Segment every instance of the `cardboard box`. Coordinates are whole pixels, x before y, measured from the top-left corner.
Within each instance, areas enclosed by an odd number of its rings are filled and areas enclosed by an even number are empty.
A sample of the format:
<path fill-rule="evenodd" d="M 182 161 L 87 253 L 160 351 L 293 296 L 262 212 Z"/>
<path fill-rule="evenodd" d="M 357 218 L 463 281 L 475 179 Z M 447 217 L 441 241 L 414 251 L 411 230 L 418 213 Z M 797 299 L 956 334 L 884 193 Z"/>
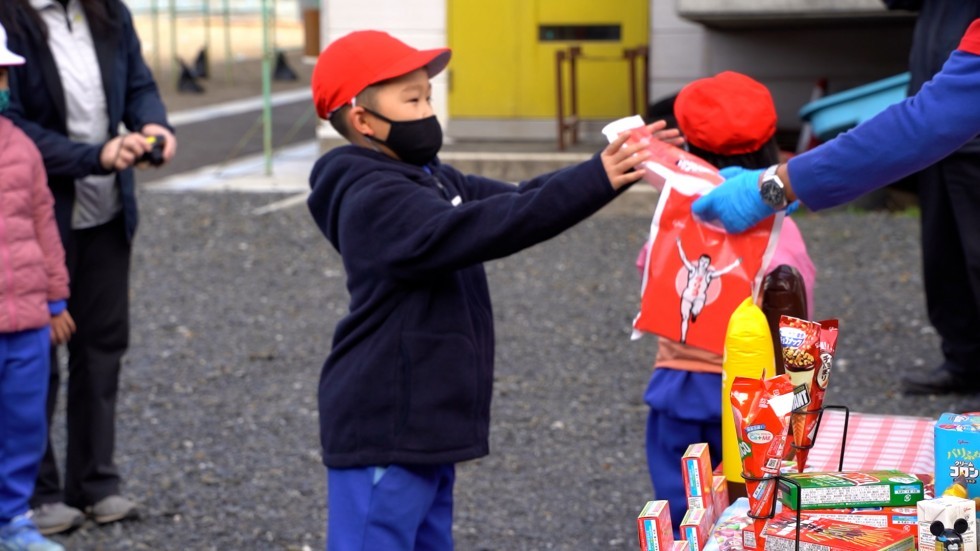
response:
<path fill-rule="evenodd" d="M 963 540 L 963 551 L 977 551 L 976 504 L 972 499 L 966 499 L 949 496 L 942 496 L 936 499 L 922 500 L 917 504 L 918 524 L 918 541 L 919 549 L 935 550 L 935 539 L 929 528 L 934 521 L 941 521 L 945 528 L 952 528 L 955 521 L 961 518 L 967 520 L 968 528 L 961 536 Z"/>
<path fill-rule="evenodd" d="M 935 493 L 940 496 L 959 476 L 964 479 L 968 498 L 980 498 L 980 485 L 977 480 L 980 475 L 980 412 L 958 414 L 946 412 L 940 416 L 935 426 Z"/>
<path fill-rule="evenodd" d="M 813 510 L 807 510 L 807 514 L 813 517 L 821 517 L 846 522 L 879 528 L 890 528 L 906 532 L 916 538 L 918 537 L 918 513 L 916 507 L 871 507 L 869 508 L 848 508 Z"/>
<path fill-rule="evenodd" d="M 886 528 L 876 528 L 817 517 L 804 513 L 799 527 L 800 551 L 915 551 L 915 538 L 908 532 Z M 769 551 L 794 551 L 796 547 L 797 524 L 795 511 L 786 510 L 769 521 L 765 531 L 766 540 L 764 550 Z"/>
<path fill-rule="evenodd" d="M 726 480 L 723 475 L 714 475 L 712 483 L 712 504 L 716 517 L 718 516 L 730 506 L 730 500 Z M 712 520 L 718 520 L 716 518 Z"/>
<path fill-rule="evenodd" d="M 795 481 L 799 486 L 780 480 L 779 486 L 780 490 L 779 496 L 782 503 L 791 509 L 795 509 L 798 503 L 802 510 L 855 507 L 912 506 L 924 497 L 922 481 L 913 475 L 895 470 L 874 471 L 814 472 L 782 475 L 786 478 Z"/>
<path fill-rule="evenodd" d="M 749 523 L 746 527 L 742 529 L 742 547 L 745 549 L 764 549 L 765 545 L 765 534 L 757 534 L 751 519 Z"/>
<path fill-rule="evenodd" d="M 674 542 L 669 506 L 667 500 L 657 500 L 655 501 L 648 501 L 639 514 L 637 521 L 638 529 L 639 547 L 641 551 L 670 551 Z"/>
<path fill-rule="evenodd" d="M 688 501 L 688 508 L 709 509 L 712 505 L 712 490 L 713 478 L 708 443 L 696 443 L 689 446 L 682 458 L 682 469 L 685 491 Z"/>
<path fill-rule="evenodd" d="M 708 509 L 698 508 L 689 509 L 686 513 L 680 525 L 679 529 L 680 537 L 688 543 L 687 549 L 690 551 L 701 551 L 707 543 L 712 527 L 713 512 L 710 507 Z"/>

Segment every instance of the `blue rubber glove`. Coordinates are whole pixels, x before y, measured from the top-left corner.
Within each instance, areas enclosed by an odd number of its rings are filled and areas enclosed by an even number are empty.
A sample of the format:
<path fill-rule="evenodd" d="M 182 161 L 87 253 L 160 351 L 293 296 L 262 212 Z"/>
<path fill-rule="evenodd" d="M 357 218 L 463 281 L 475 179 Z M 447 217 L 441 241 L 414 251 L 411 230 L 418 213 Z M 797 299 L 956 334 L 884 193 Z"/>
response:
<path fill-rule="evenodd" d="M 762 201 L 759 191 L 759 179 L 764 170 L 746 170 L 739 167 L 727 167 L 720 172 L 727 180 L 693 203 L 692 208 L 693 213 L 702 220 L 708 222 L 719 221 L 729 233 L 741 233 L 776 212 Z"/>
<path fill-rule="evenodd" d="M 799 209 L 801 205 L 800 201 L 798 199 L 788 204 L 788 205 L 784 211 L 786 217 L 788 217 Z"/>

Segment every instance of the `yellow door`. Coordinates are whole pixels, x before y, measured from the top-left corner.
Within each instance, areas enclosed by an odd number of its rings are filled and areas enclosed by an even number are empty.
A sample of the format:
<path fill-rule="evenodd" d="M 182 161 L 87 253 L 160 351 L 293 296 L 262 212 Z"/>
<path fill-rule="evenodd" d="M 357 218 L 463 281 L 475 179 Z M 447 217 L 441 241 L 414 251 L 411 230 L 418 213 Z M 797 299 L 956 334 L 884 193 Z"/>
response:
<path fill-rule="evenodd" d="M 623 54 L 625 48 L 634 48 L 648 43 L 648 0 L 448 0 L 449 44 L 453 51 L 450 73 L 449 110 L 453 119 L 480 118 L 526 119 L 554 117 L 557 109 L 556 51 L 579 45 L 583 54 L 577 62 L 577 92 L 580 117 L 588 119 L 610 119 L 632 114 L 636 109 L 630 106 L 630 68 Z M 637 83 L 642 80 L 641 62 L 636 63 Z"/>

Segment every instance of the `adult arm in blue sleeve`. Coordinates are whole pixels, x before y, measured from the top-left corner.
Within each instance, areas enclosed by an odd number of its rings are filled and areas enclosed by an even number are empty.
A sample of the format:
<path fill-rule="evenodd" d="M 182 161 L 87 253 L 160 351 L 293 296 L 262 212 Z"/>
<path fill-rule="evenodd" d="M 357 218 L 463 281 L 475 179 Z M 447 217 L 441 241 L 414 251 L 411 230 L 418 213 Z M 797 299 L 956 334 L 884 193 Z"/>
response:
<path fill-rule="evenodd" d="M 816 210 L 842 204 L 929 166 L 944 158 L 980 133 L 980 55 L 956 49 L 939 73 L 916 94 L 897 104 L 891 106 L 878 115 L 855 128 L 816 148 L 791 159 L 788 164 L 789 182 L 796 196 L 811 209 Z M 980 34 L 980 24 L 971 26 Z"/>
<path fill-rule="evenodd" d="M 818 210 L 842 204 L 929 166 L 949 155 L 980 133 L 980 18 L 967 30 L 957 50 L 953 52 L 941 71 L 916 94 L 892 106 L 855 128 L 779 166 L 776 173 L 785 184 L 789 201 L 798 199 L 810 209 Z M 772 211 L 759 207 L 758 185 L 761 171 L 746 171 L 732 177 L 692 205 L 693 213 L 704 220 L 718 220 L 730 231 L 743 231 L 769 215 Z"/>

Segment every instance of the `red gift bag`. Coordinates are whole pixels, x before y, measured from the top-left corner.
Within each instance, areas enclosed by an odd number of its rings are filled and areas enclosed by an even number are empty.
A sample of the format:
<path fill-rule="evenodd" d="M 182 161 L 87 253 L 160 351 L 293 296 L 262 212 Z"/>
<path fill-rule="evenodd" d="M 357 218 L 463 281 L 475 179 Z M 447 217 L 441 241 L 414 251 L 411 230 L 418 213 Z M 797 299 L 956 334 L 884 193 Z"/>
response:
<path fill-rule="evenodd" d="M 747 296 L 757 298 L 766 267 L 775 250 L 783 214 L 778 213 L 741 234 L 729 234 L 721 228 L 695 219 L 691 211 L 691 203 L 723 180 L 716 168 L 698 157 L 669 144 L 651 138 L 649 148 L 651 156 L 645 164 L 647 182 L 662 190 L 652 221 L 644 269 L 640 311 L 634 321 L 635 332 L 653 333 L 689 345 L 722 354 L 725 334 L 730 316 Z M 646 127 L 633 128 L 629 143 L 650 138 Z M 617 121 L 606 134 L 612 139 L 623 127 L 623 121 Z"/>

